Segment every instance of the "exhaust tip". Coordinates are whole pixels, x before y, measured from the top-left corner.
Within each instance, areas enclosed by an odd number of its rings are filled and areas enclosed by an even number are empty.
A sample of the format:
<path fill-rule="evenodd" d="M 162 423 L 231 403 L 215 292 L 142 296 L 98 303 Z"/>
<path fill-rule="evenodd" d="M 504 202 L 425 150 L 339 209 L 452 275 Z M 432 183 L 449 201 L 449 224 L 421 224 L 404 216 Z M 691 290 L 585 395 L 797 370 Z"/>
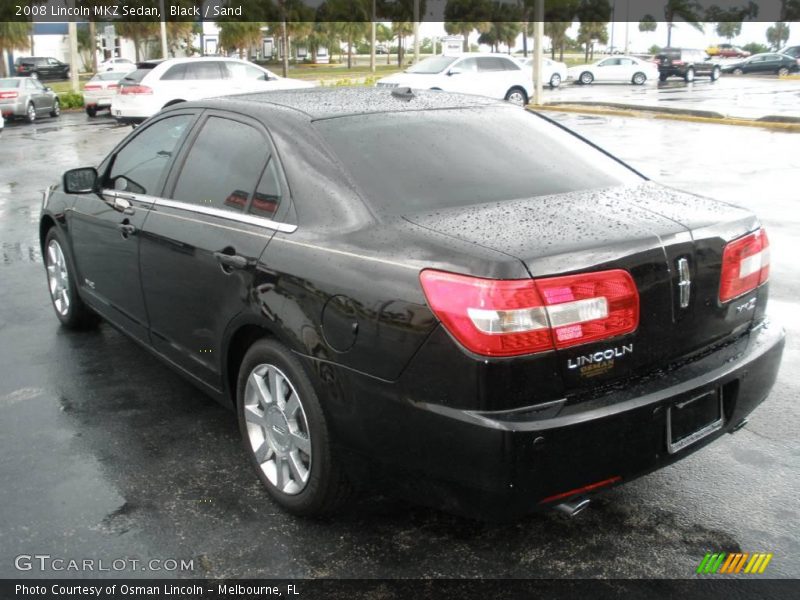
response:
<path fill-rule="evenodd" d="M 590 498 L 581 497 L 555 505 L 553 508 L 557 511 L 572 519 L 590 505 Z"/>

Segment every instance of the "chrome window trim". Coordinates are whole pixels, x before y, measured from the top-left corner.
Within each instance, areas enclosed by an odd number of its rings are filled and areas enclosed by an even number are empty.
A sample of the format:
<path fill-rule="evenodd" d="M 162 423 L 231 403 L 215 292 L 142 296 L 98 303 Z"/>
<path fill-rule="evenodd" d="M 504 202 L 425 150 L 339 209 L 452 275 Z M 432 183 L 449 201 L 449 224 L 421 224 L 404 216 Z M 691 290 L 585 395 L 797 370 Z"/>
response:
<path fill-rule="evenodd" d="M 282 223 L 261 217 L 241 213 L 237 213 L 173 200 L 161 198 L 156 198 L 153 206 L 162 206 L 220 218 L 247 224 L 266 228 L 285 233 L 292 233 L 297 230 L 297 225 Z"/>

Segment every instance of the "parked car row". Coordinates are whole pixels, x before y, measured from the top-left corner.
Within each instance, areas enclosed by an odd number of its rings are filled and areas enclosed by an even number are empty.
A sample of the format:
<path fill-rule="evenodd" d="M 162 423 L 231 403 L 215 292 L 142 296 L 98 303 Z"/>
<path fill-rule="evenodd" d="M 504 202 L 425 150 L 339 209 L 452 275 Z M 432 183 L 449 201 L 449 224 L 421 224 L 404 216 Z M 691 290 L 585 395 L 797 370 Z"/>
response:
<path fill-rule="evenodd" d="M 44 86 L 39 80 L 26 77 L 12 77 L 0 79 L 0 112 L 3 118 L 10 118 L 23 119 L 31 123 L 35 122 L 40 116 L 48 114 L 53 117 L 58 117 L 60 113 L 60 104 L 57 94 L 48 87 Z"/>

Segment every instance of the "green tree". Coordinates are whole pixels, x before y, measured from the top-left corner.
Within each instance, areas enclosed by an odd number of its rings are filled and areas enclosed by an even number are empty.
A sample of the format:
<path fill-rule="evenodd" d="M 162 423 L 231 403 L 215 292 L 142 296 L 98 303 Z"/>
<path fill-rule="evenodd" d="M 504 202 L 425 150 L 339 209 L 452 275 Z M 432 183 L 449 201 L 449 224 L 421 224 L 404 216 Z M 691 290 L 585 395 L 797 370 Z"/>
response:
<path fill-rule="evenodd" d="M 606 44 L 608 41 L 608 22 L 581 22 L 578 35 L 578 42 L 584 45 L 585 53 L 585 61 L 588 62 L 593 59 L 594 47 L 595 43 Z"/>
<path fill-rule="evenodd" d="M 413 33 L 413 23 L 408 21 L 397 21 L 392 23 L 392 29 L 394 37 L 397 38 L 398 44 L 398 66 L 402 67 L 404 59 L 405 49 L 405 38 Z"/>
<path fill-rule="evenodd" d="M 258 22 L 222 21 L 218 22 L 219 30 L 219 45 L 227 51 L 238 51 L 240 58 L 244 58 L 244 54 L 246 49 L 255 44 L 260 44 L 262 39 L 262 23 Z"/>
<path fill-rule="evenodd" d="M 394 38 L 394 34 L 391 27 L 389 27 L 382 23 L 378 23 L 376 27 L 376 39 L 378 43 L 386 44 L 388 49 L 388 46 L 393 39 Z M 388 66 L 391 62 L 390 53 L 387 49 L 386 58 L 386 62 Z"/>
<path fill-rule="evenodd" d="M 782 48 L 788 40 L 790 32 L 790 29 L 788 24 L 784 22 L 776 22 L 775 24 L 767 29 L 766 36 L 768 42 L 771 48 L 776 51 Z"/>
<path fill-rule="evenodd" d="M 492 4 L 487 0 L 448 0 L 444 10 L 445 30 L 450 35 L 458 34 L 463 36 L 463 48 L 465 52 L 469 51 L 469 45 L 468 38 L 471 32 L 476 29 L 481 33 L 488 31 L 492 17 Z"/>
<path fill-rule="evenodd" d="M 649 48 L 648 53 L 652 55 L 658 55 L 661 51 L 661 47 L 655 44 Z"/>
<path fill-rule="evenodd" d="M 566 32 L 572 24 L 571 22 L 549 21 L 544 23 L 544 34 L 550 38 L 551 42 L 551 56 L 554 61 L 557 47 L 559 51 L 559 60 L 563 61 L 564 49 L 567 38 Z"/>
<path fill-rule="evenodd" d="M 0 62 L 2 62 L 2 68 L 1 72 L 3 77 L 8 76 L 7 63 L 3 58 L 4 52 L 12 52 L 15 50 L 22 50 L 30 47 L 30 42 L 31 24 L 27 22 L 21 22 L 7 21 L 5 22 L 0 22 Z"/>
<path fill-rule="evenodd" d="M 648 14 L 649 15 L 645 15 L 639 23 L 638 28 L 640 32 L 652 32 L 656 31 L 657 27 L 657 23 L 653 16 Z"/>
<path fill-rule="evenodd" d="M 158 34 L 159 30 L 159 23 L 150 21 L 118 21 L 114 22 L 116 34 L 122 37 L 129 39 L 134 42 L 135 56 L 135 60 L 137 63 L 141 60 L 147 58 L 146 53 L 146 45 L 148 40 Z"/>
<path fill-rule="evenodd" d="M 667 26 L 667 48 L 671 45 L 672 30 L 676 19 L 682 20 L 700 32 L 704 32 L 704 26 L 700 23 L 701 17 L 701 6 L 697 0 L 667 0 L 664 9 L 664 15 Z"/>
<path fill-rule="evenodd" d="M 717 22 L 716 29 L 716 34 L 725 39 L 729 42 L 741 33 L 742 26 L 742 22 L 724 21 L 720 22 Z"/>
<path fill-rule="evenodd" d="M 742 49 L 751 53 L 752 54 L 756 54 L 765 53 L 769 51 L 769 47 L 763 44 L 758 43 L 754 42 L 749 43 L 744 45 Z"/>

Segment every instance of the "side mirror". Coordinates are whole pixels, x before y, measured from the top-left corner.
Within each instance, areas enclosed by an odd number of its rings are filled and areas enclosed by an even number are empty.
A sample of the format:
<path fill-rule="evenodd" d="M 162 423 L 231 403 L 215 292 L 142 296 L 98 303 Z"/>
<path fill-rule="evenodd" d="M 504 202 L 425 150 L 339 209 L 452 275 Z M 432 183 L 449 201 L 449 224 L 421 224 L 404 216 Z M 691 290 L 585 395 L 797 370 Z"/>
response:
<path fill-rule="evenodd" d="M 45 88 L 44 86 L 44 91 L 48 92 L 52 91 L 52 88 L 48 86 L 46 86 Z"/>
<path fill-rule="evenodd" d="M 70 194 L 78 194 L 91 193 L 97 191 L 98 177 L 97 170 L 93 167 L 82 168 L 74 169 L 64 172 L 62 180 L 64 192 Z"/>
<path fill-rule="evenodd" d="M 454 69 L 450 69 L 447 74 L 450 76 L 461 74 L 463 71 L 459 68 L 452 68 Z"/>

